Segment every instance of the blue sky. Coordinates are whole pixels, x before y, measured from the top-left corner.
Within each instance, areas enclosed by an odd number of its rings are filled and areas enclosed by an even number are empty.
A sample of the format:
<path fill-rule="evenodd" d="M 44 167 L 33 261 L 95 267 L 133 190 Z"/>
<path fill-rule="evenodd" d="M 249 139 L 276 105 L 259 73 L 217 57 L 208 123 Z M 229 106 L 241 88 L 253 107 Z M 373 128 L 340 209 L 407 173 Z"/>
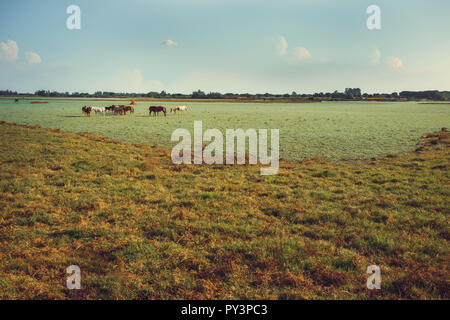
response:
<path fill-rule="evenodd" d="M 288 0 L 166 0 L 162 1 L 136 0 L 55 1 L 51 0 L 1 0 L 0 5 L 0 88 L 34 92 L 39 89 L 88 92 L 103 91 L 141 92 L 162 91 L 188 93 L 198 89 L 206 91 L 265 93 L 305 93 L 343 90 L 347 87 L 359 87 L 365 92 L 386 92 L 429 89 L 450 90 L 450 0 L 413 0 L 407 1 L 377 0 Z M 81 30 L 68 30 L 66 8 L 73 3 L 81 8 Z M 377 4 L 381 10 L 381 30 L 367 30 L 367 6 Z"/>

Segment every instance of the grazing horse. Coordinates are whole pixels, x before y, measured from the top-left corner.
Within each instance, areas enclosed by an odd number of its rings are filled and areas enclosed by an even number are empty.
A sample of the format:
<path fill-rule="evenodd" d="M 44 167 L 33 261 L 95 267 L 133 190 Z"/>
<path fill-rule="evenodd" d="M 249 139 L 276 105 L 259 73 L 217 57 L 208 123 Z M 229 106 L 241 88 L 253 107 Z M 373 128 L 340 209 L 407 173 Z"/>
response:
<path fill-rule="evenodd" d="M 130 113 L 134 113 L 134 108 L 131 106 L 123 106 L 126 113 L 128 110 Z"/>
<path fill-rule="evenodd" d="M 108 107 L 105 107 L 105 112 L 111 111 L 112 112 L 113 112 L 116 106 L 117 105 L 112 105 Z"/>
<path fill-rule="evenodd" d="M 166 108 L 163 106 L 150 106 L 149 109 L 149 116 L 151 116 L 152 112 L 153 112 L 155 116 L 160 112 L 163 112 L 165 117 L 166 115 Z"/>
<path fill-rule="evenodd" d="M 104 107 L 97 107 L 93 106 L 92 108 L 92 112 L 93 110 L 97 115 L 97 113 L 101 113 L 105 114 L 105 112 L 106 112 Z"/>
<path fill-rule="evenodd" d="M 92 107 L 84 106 L 82 108 L 82 113 L 88 115 L 86 116 L 90 116 L 92 111 Z"/>
<path fill-rule="evenodd" d="M 186 106 L 175 106 L 173 109 L 172 107 L 170 112 L 174 111 L 172 112 L 176 113 L 176 111 L 183 111 L 183 112 L 188 109 L 187 108 Z"/>
<path fill-rule="evenodd" d="M 125 111 L 124 105 L 119 105 L 121 106 L 114 106 L 113 112 L 117 115 L 117 114 L 124 115 L 126 114 L 126 109 Z"/>

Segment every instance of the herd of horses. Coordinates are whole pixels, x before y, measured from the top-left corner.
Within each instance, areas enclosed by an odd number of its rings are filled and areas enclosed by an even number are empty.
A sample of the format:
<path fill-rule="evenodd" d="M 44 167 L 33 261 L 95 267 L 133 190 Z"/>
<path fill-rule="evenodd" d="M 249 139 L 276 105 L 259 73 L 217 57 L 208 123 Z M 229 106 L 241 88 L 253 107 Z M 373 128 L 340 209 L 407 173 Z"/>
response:
<path fill-rule="evenodd" d="M 104 115 L 109 112 L 115 115 L 125 115 L 129 112 L 134 114 L 134 107 L 127 105 L 112 105 L 107 107 L 85 106 L 82 107 L 82 113 L 89 116 L 95 111 L 95 114 L 100 113 Z M 166 117 L 167 111 L 165 106 L 150 106 L 148 110 L 149 110 L 149 116 L 153 115 L 155 116 L 162 112 Z M 174 112 L 181 111 L 183 112 L 187 110 L 187 106 L 176 106 L 170 109 L 170 112 Z"/>

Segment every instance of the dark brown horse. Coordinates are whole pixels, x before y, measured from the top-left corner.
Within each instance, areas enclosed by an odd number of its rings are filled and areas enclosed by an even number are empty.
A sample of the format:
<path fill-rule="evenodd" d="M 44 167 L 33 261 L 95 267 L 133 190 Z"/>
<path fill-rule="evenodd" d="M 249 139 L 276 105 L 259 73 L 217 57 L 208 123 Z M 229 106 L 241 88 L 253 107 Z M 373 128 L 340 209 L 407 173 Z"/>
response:
<path fill-rule="evenodd" d="M 115 106 L 113 112 L 116 116 L 118 114 L 121 115 L 126 115 L 127 110 L 125 110 L 124 105 L 119 105 L 121 106 Z"/>
<path fill-rule="evenodd" d="M 163 106 L 150 106 L 149 109 L 149 116 L 151 116 L 152 112 L 153 112 L 155 116 L 160 112 L 163 112 L 165 117 L 166 115 L 166 108 Z"/>
<path fill-rule="evenodd" d="M 82 109 L 82 113 L 88 115 L 86 116 L 90 116 L 92 111 L 92 108 L 87 106 L 83 106 Z"/>
<path fill-rule="evenodd" d="M 117 105 L 110 105 L 112 106 L 105 107 L 105 111 L 108 112 L 109 111 L 113 112 L 116 106 Z"/>

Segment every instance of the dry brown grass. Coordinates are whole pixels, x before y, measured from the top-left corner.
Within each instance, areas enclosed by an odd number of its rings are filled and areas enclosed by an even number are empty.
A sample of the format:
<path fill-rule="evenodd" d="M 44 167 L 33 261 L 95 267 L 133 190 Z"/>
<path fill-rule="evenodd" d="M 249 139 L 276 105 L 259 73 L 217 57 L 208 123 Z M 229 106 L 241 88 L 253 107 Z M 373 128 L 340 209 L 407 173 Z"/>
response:
<path fill-rule="evenodd" d="M 331 163 L 320 158 L 295 163 L 282 161 L 278 176 L 260 176 L 257 166 L 178 166 L 171 164 L 168 150 L 148 145 L 129 145 L 88 133 L 78 134 L 0 122 L 0 282 L 2 299 L 234 299 L 238 298 L 257 299 L 373 299 L 449 299 L 449 232 L 448 228 L 449 198 L 449 135 L 447 131 L 424 135 L 417 152 L 367 161 Z M 78 264 L 82 271 L 82 289 L 76 292 L 65 289 L 65 267 Z M 366 267 L 372 264 L 380 265 L 382 275 L 382 290 L 374 292 L 366 288 Z"/>

